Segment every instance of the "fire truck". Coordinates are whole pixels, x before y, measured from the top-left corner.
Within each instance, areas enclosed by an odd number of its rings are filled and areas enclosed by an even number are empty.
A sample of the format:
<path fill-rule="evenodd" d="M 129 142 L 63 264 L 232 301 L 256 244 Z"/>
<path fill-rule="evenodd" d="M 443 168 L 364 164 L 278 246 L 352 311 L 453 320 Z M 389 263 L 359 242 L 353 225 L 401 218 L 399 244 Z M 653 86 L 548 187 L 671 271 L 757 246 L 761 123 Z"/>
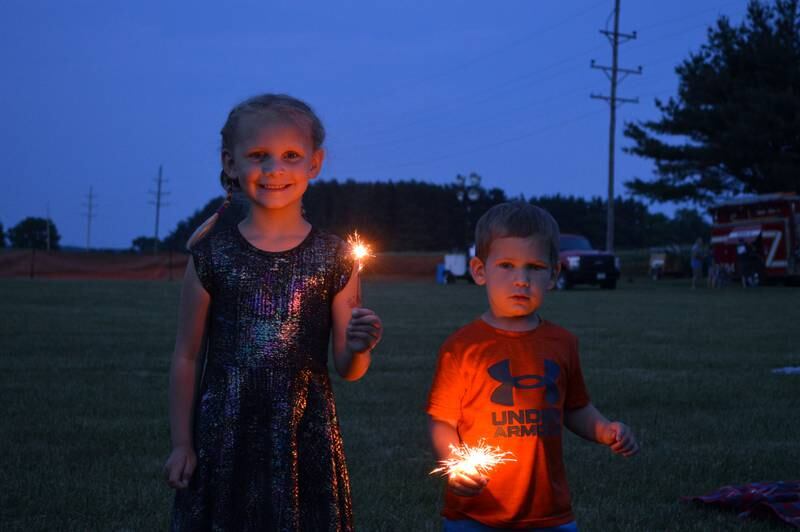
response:
<path fill-rule="evenodd" d="M 752 276 L 756 285 L 761 280 L 779 280 L 790 281 L 800 279 L 800 196 L 792 193 L 774 193 L 731 200 L 709 208 L 712 217 L 711 244 L 714 264 L 725 271 L 729 276 L 739 278 Z"/>

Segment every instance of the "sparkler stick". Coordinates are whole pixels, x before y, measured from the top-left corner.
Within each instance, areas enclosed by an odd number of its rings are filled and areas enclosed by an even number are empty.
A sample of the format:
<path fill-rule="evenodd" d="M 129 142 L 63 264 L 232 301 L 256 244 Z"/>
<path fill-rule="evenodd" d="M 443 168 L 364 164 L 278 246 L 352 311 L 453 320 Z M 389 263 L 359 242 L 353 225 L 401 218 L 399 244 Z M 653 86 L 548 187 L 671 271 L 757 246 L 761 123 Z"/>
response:
<path fill-rule="evenodd" d="M 451 457 L 439 461 L 439 466 L 429 474 L 441 473 L 442 476 L 449 476 L 461 472 L 472 473 L 477 472 L 483 475 L 487 475 L 499 465 L 507 462 L 516 461 L 511 452 L 505 451 L 496 446 L 486 444 L 485 440 L 481 438 L 473 448 L 465 443 L 456 446 L 450 443 Z"/>
<path fill-rule="evenodd" d="M 361 297 L 360 280 L 359 275 L 367 259 L 374 256 L 370 246 L 362 240 L 357 231 L 354 231 L 348 238 L 348 243 L 351 248 L 351 252 L 356 264 L 356 306 L 361 306 Z"/>

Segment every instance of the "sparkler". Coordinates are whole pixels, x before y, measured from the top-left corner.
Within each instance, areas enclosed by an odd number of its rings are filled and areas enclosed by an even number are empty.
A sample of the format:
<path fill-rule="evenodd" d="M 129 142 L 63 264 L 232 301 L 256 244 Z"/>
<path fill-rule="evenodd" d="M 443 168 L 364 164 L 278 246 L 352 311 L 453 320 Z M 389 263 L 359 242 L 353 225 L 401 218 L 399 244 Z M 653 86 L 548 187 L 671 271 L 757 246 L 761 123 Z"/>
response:
<path fill-rule="evenodd" d="M 369 257 L 374 257 L 370 246 L 362 240 L 357 231 L 354 231 L 348 238 L 348 243 L 351 248 L 351 253 L 355 261 L 356 267 L 356 306 L 361 306 L 361 295 L 359 274 L 363 268 L 364 264 Z"/>
<path fill-rule="evenodd" d="M 486 444 L 485 440 L 481 438 L 473 448 L 464 442 L 456 446 L 450 443 L 451 457 L 439 461 L 440 467 L 432 470 L 430 474 L 440 473 L 444 476 L 449 476 L 461 472 L 473 474 L 477 472 L 483 475 L 487 475 L 499 465 L 507 462 L 516 461 L 511 452 L 505 451 L 496 446 Z"/>

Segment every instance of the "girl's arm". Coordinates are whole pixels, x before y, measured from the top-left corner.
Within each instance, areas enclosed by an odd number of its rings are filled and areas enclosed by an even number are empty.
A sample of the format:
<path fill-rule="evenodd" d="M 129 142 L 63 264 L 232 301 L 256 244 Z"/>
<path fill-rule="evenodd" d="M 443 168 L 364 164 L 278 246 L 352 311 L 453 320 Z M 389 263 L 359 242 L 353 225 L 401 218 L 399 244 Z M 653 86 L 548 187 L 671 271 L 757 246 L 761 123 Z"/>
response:
<path fill-rule="evenodd" d="M 198 359 L 204 336 L 210 301 L 210 296 L 199 280 L 191 257 L 186 270 L 182 287 L 178 324 L 175 347 L 171 362 L 169 393 L 169 409 L 171 440 L 173 449 L 180 447 L 192 447 L 192 413 L 197 385 Z"/>
<path fill-rule="evenodd" d="M 358 308 L 357 293 L 357 285 L 360 281 L 354 267 L 354 271 L 345 287 L 335 295 L 332 305 L 332 329 L 334 366 L 338 374 L 347 381 L 354 381 L 360 379 L 367 371 L 371 362 L 371 351 L 382 337 L 382 326 L 380 318 L 370 309 Z"/>

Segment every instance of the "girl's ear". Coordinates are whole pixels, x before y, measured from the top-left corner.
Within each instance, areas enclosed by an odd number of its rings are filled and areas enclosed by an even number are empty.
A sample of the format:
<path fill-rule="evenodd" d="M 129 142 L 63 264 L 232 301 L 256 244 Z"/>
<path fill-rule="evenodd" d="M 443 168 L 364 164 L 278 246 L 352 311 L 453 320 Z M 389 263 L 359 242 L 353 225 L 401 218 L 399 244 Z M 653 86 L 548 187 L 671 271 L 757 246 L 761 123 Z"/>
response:
<path fill-rule="evenodd" d="M 234 160 L 232 154 L 226 150 L 221 151 L 221 161 L 223 170 L 226 175 L 235 180 L 239 179 L 236 175 L 235 170 Z"/>
<path fill-rule="evenodd" d="M 311 159 L 311 164 L 308 176 L 310 180 L 317 177 L 320 173 L 325 156 L 325 151 L 323 148 L 319 148 L 313 152 Z"/>
<path fill-rule="evenodd" d="M 480 258 L 476 257 L 472 257 L 469 264 L 470 268 L 470 272 L 476 284 L 480 286 L 484 285 L 486 282 L 486 276 L 485 267 L 483 262 Z"/>

